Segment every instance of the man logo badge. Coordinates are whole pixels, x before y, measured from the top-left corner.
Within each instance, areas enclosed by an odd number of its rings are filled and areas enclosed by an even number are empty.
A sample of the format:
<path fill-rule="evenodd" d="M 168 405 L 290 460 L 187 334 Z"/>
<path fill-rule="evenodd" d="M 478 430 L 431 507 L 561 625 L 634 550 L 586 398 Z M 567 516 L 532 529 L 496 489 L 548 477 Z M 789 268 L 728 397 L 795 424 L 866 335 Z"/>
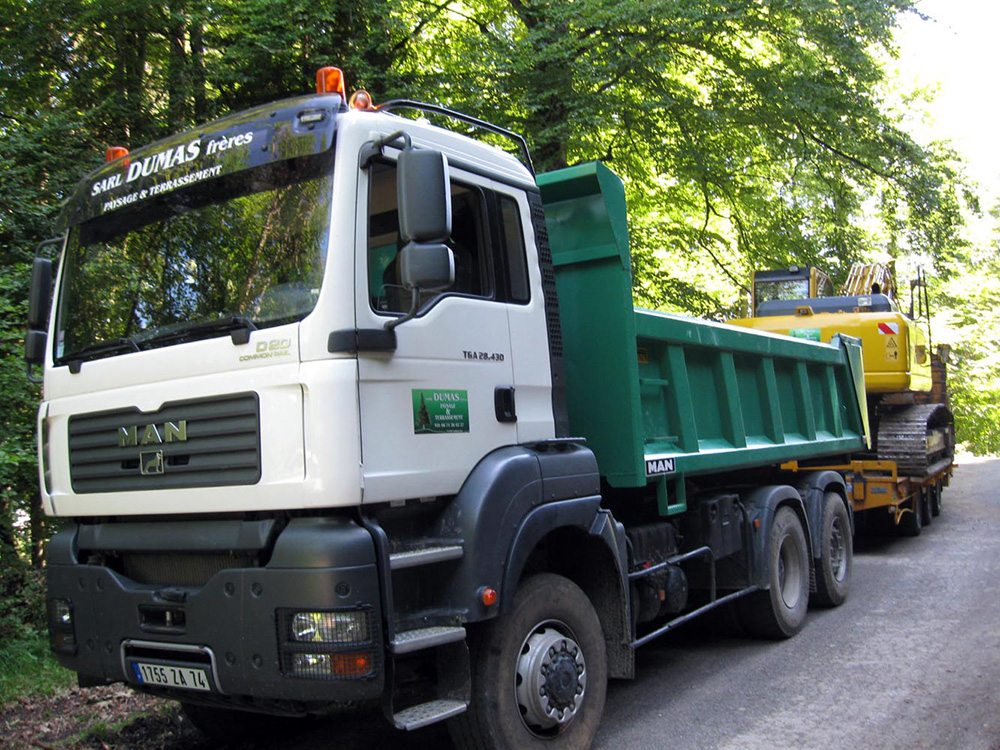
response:
<path fill-rule="evenodd" d="M 120 448 L 143 445 L 181 442 L 187 442 L 187 420 L 180 420 L 176 422 L 165 422 L 161 425 L 153 424 L 123 427 L 118 427 L 118 444 Z"/>
<path fill-rule="evenodd" d="M 654 458 L 646 460 L 646 472 L 647 476 L 653 476 L 672 473 L 675 471 L 675 463 L 674 458 Z"/>
<path fill-rule="evenodd" d="M 163 450 L 158 451 L 149 451 L 140 453 L 140 470 L 142 475 L 159 475 L 164 473 L 164 461 Z"/>

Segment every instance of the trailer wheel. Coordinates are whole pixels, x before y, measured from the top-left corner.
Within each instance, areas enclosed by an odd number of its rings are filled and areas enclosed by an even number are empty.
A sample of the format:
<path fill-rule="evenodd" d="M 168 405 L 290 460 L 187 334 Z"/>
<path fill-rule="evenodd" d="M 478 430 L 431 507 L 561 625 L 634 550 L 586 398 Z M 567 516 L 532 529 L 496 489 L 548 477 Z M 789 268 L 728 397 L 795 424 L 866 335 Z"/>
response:
<path fill-rule="evenodd" d="M 521 585 L 509 614 L 486 623 L 471 639 L 473 680 L 472 700 L 467 712 L 447 723 L 458 750 L 585 750 L 592 742 L 605 702 L 607 675 L 605 645 L 600 622 L 587 596 L 575 583 L 561 576 L 545 573 L 533 577 Z"/>
<path fill-rule="evenodd" d="M 932 503 L 934 491 L 932 487 L 924 487 L 921 491 L 921 502 L 920 506 L 921 512 L 921 523 L 924 527 L 930 525 L 932 518 Z"/>
<path fill-rule="evenodd" d="M 920 536 L 923 524 L 921 518 L 923 510 L 923 491 L 919 490 L 917 495 L 912 496 L 912 508 L 910 512 L 904 512 L 897 526 L 897 533 L 902 536 L 911 537 Z"/>
<path fill-rule="evenodd" d="M 774 638 L 787 638 L 796 634 L 804 624 L 809 598 L 809 556 L 805 533 L 798 515 L 791 508 L 782 507 L 777 510 L 768 533 L 766 548 L 766 557 L 768 568 L 769 589 L 751 594 L 740 600 L 740 616 L 749 631 L 756 635 Z"/>
<path fill-rule="evenodd" d="M 837 607 L 845 601 L 848 593 L 853 565 L 853 545 L 849 517 L 842 498 L 836 493 L 830 492 L 825 495 L 823 515 L 821 524 L 822 546 L 820 558 L 814 561 L 817 589 L 810 599 L 810 603 L 824 607 Z"/>
<path fill-rule="evenodd" d="M 935 517 L 940 516 L 942 508 L 942 502 L 943 484 L 940 479 L 937 479 L 932 490 L 931 507 L 931 514 Z"/>

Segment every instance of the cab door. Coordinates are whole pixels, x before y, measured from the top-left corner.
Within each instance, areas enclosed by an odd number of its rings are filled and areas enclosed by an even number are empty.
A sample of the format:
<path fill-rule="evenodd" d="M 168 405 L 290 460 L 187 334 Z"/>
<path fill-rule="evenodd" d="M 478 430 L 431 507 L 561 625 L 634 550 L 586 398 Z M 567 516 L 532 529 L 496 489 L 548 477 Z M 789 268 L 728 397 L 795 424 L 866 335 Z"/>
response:
<path fill-rule="evenodd" d="M 497 404 L 503 401 L 504 389 L 512 389 L 511 338 L 506 305 L 497 300 L 488 211 L 489 180 L 451 168 L 452 234 L 448 244 L 454 253 L 456 273 L 452 288 L 422 297 L 420 315 L 396 327 L 396 349 L 390 352 L 359 351 L 358 362 L 362 449 L 363 503 L 454 494 L 480 459 L 498 447 L 517 443 L 516 421 L 507 418 Z M 410 292 L 400 285 L 396 258 L 401 247 L 397 211 L 395 161 L 390 157 L 373 161 L 359 179 L 357 242 L 361 251 L 357 265 L 357 329 L 378 330 L 410 308 Z"/>

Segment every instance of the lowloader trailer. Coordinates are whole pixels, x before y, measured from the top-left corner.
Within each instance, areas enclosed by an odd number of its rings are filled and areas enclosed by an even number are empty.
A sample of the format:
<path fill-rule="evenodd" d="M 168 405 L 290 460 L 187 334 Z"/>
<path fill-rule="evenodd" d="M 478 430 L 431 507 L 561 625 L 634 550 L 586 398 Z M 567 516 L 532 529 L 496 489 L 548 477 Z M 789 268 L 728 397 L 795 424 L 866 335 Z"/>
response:
<path fill-rule="evenodd" d="M 58 275 L 44 257 L 36 260 L 26 349 L 29 365 L 43 368 L 44 398 L 38 413 L 40 478 L 45 512 L 64 521 L 48 547 L 48 607 L 52 649 L 84 686 L 123 681 L 138 690 L 179 700 L 199 728 L 229 740 L 267 718 L 306 717 L 374 703 L 397 728 L 411 730 L 446 719 L 459 748 L 587 748 L 601 716 L 608 677 L 633 677 L 637 647 L 712 609 L 731 606 L 754 633 L 784 639 L 802 628 L 809 602 L 831 607 L 845 600 L 850 582 L 852 517 L 845 480 L 837 471 L 783 472 L 781 463 L 822 459 L 839 463 L 865 446 L 865 394 L 859 342 L 848 337 L 818 343 L 633 308 L 624 188 L 609 170 L 596 162 L 534 177 L 521 137 L 467 116 L 404 100 L 373 108 L 366 94 L 348 98 L 336 68 L 318 74 L 318 93 L 242 112 L 134 151 L 111 150 L 107 163 L 83 180 L 61 214 Z M 452 130 L 396 114 L 411 108 L 513 138 L 522 159 Z"/>

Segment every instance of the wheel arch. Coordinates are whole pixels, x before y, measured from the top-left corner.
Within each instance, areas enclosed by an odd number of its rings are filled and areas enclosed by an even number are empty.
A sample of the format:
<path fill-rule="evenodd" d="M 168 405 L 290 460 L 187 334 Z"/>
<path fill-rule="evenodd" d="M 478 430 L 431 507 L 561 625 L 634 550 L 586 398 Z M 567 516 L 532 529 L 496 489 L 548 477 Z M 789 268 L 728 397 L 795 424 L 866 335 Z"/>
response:
<path fill-rule="evenodd" d="M 829 502 L 827 495 L 832 492 L 839 496 L 847 511 L 852 537 L 855 530 L 855 522 L 852 505 L 849 501 L 846 481 L 840 473 L 832 470 L 822 470 L 809 473 L 801 477 L 795 487 L 801 496 L 809 523 L 807 529 L 810 539 L 813 558 L 819 558 L 822 550 L 822 521 L 826 503 Z"/>
<path fill-rule="evenodd" d="M 541 517 L 556 525 L 583 525 L 590 528 L 601 500 L 598 470 L 594 454 L 583 445 L 565 442 L 540 446 L 519 445 L 501 448 L 485 456 L 470 473 L 459 492 L 449 503 L 434 527 L 432 536 L 443 539 L 461 539 L 465 552 L 450 575 L 442 598 L 453 608 L 464 612 L 468 622 L 477 622 L 494 618 L 506 606 L 514 591 L 508 593 L 507 577 L 516 541 L 535 513 L 544 512 Z M 484 606 L 479 593 L 485 586 L 499 590 L 501 606 Z"/>
<path fill-rule="evenodd" d="M 614 519 L 610 512 L 599 507 L 600 496 L 549 504 L 535 509 L 524 519 L 511 546 L 502 592 L 501 614 L 510 607 L 520 583 L 534 574 L 544 572 L 556 573 L 570 579 L 584 591 L 597 613 L 605 639 L 609 677 L 629 678 L 634 677 L 634 654 L 631 644 L 632 639 L 629 594 L 627 582 L 627 557 L 624 527 Z"/>
<path fill-rule="evenodd" d="M 781 507 L 789 507 L 796 513 L 804 529 L 809 558 L 813 556 L 813 542 L 810 522 L 802 496 L 795 487 L 788 485 L 770 485 L 757 488 L 742 498 L 748 512 L 748 526 L 751 537 L 749 546 L 750 582 L 765 590 L 770 588 L 767 566 L 767 539 L 776 514 Z M 810 580 L 810 590 L 814 589 L 814 581 Z"/>

